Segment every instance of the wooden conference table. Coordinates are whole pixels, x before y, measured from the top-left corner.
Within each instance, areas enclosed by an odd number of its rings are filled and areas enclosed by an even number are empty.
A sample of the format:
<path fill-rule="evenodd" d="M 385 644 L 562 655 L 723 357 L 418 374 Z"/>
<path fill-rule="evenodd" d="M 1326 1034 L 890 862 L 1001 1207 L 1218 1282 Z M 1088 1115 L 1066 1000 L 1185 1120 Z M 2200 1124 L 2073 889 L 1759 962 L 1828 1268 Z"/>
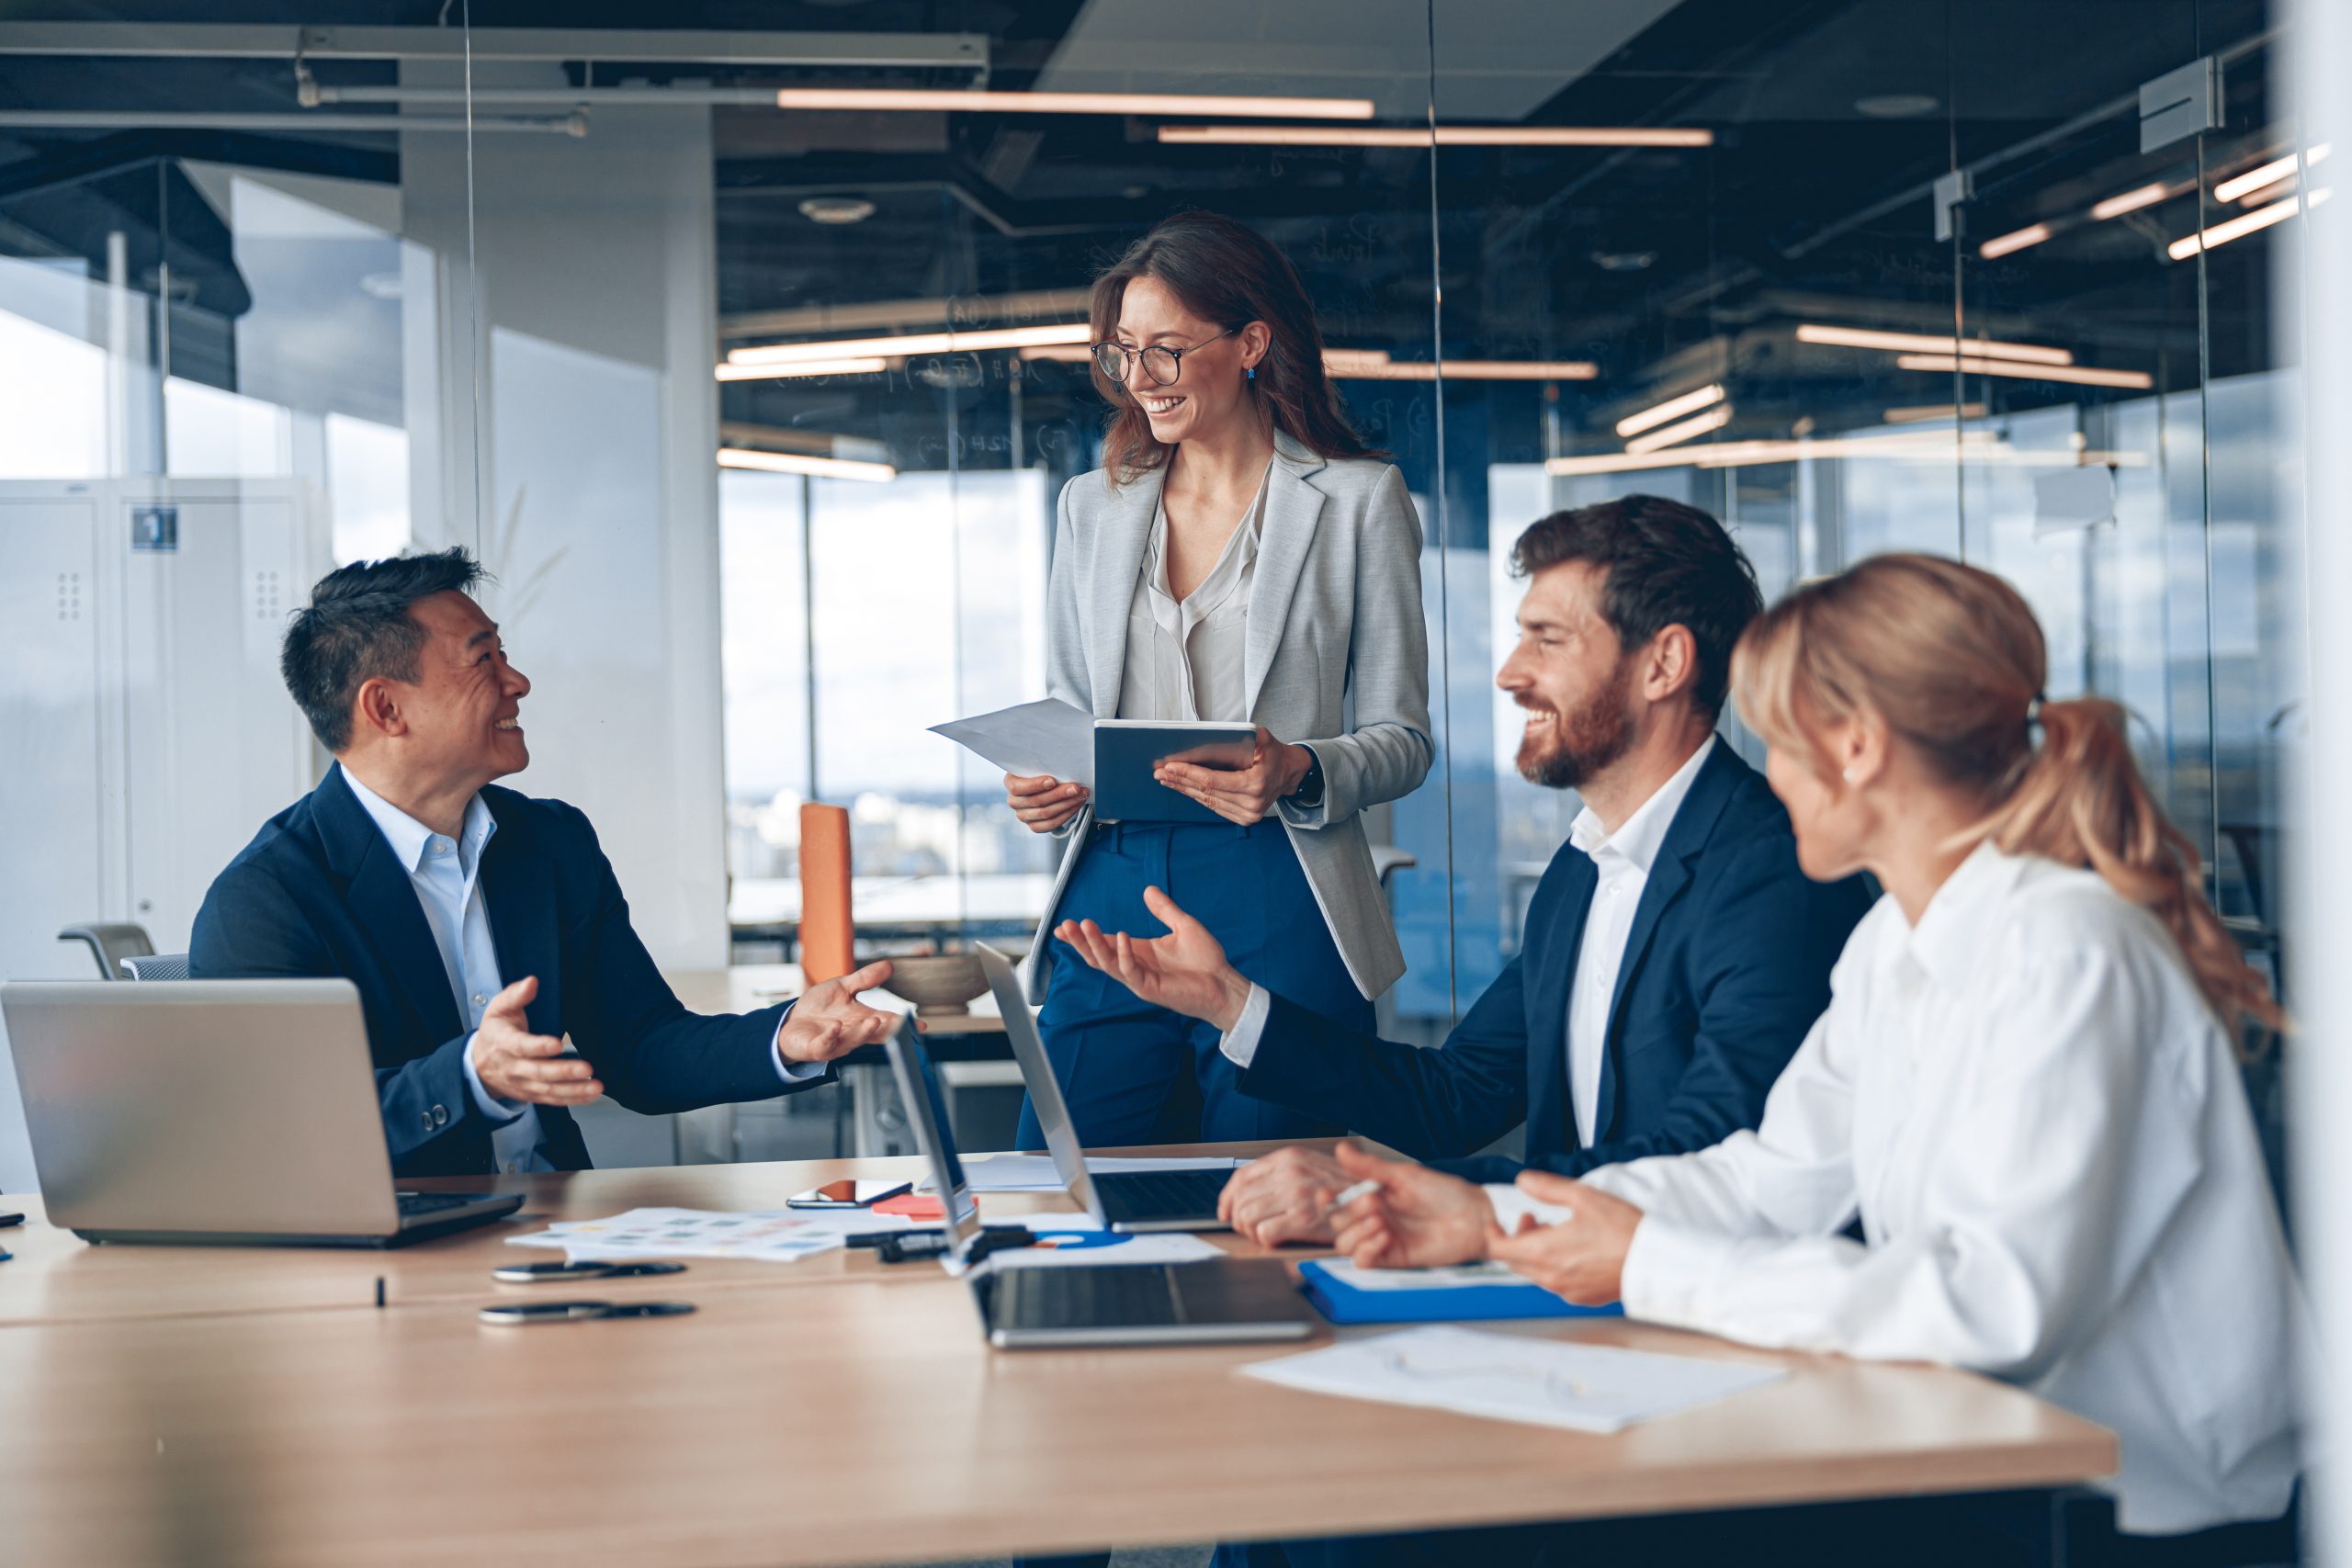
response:
<path fill-rule="evenodd" d="M 89 1247 L 42 1224 L 37 1200 L 0 1198 L 30 1218 L 0 1237 L 18 1256 L 0 1268 L 0 1560 L 55 1567 L 153 1562 L 301 1565 L 515 1562 L 734 1565 L 915 1562 L 1122 1545 L 1323 1534 L 1922 1495 L 2064 1488 L 2113 1471 L 2117 1447 L 2108 1433 L 2015 1390 L 1951 1370 L 1768 1353 L 1619 1320 L 1510 1325 L 1514 1331 L 1789 1366 L 1790 1378 L 1714 1405 L 1604 1438 L 1310 1395 L 1234 1375 L 1287 1346 L 1003 1353 L 985 1347 L 966 1289 L 928 1262 L 888 1267 L 861 1250 L 783 1265 L 696 1260 L 679 1277 L 515 1289 L 488 1280 L 517 1227 L 653 1204 L 753 1209 L 842 1174 L 910 1174 L 914 1162 L 870 1160 L 607 1171 L 499 1179 L 530 1199 L 514 1221 L 390 1252 Z M 556 1290 L 581 1297 L 692 1300 L 693 1316 L 498 1329 L 476 1322 L 479 1305 Z M 1059 1195 L 988 1195 L 983 1204 L 998 1219 L 1068 1208 Z"/>

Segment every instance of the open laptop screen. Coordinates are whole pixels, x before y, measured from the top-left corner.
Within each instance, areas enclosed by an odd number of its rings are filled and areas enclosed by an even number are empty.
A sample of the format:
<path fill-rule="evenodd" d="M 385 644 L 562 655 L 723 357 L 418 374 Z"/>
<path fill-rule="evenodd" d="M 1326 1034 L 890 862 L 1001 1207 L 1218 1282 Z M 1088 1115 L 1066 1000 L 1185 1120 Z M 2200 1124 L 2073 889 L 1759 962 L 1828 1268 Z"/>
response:
<path fill-rule="evenodd" d="M 1004 1027 L 1053 1161 L 1069 1191 L 1100 1223 L 1104 1217 L 1085 1161 L 1084 1153 L 1037 1029 L 1010 958 L 985 943 L 975 943 L 974 947 L 999 1006 Z"/>
<path fill-rule="evenodd" d="M 919 1146 L 932 1166 L 933 1181 L 941 1195 L 949 1239 L 959 1248 L 979 1231 L 977 1202 L 969 1189 L 950 1130 L 948 1112 L 934 1066 L 910 1015 L 886 1043 L 902 1101 Z"/>

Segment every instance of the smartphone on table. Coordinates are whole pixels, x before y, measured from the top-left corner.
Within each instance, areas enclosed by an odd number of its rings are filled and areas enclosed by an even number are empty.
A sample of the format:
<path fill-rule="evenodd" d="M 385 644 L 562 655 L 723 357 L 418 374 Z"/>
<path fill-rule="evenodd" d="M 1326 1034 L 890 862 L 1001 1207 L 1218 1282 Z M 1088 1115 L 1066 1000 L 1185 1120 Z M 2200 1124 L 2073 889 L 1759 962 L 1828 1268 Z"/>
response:
<path fill-rule="evenodd" d="M 910 1180 L 879 1179 L 843 1179 L 823 1184 L 786 1199 L 786 1207 L 810 1209 L 852 1209 L 867 1207 L 876 1202 L 908 1192 L 912 1185 Z"/>

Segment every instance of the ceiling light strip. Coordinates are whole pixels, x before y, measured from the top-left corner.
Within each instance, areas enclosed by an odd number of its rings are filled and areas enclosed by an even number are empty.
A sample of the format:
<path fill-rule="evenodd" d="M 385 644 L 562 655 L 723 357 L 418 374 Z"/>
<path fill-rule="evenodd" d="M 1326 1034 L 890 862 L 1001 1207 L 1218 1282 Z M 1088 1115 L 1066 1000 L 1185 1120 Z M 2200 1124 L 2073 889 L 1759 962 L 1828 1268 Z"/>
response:
<path fill-rule="evenodd" d="M 728 362 L 733 365 L 769 365 L 881 355 L 893 357 L 938 353 L 967 352 L 1056 344 L 1086 344 L 1092 335 L 1088 322 L 901 335 L 865 339 L 833 340 L 741 348 L 729 352 Z"/>
<path fill-rule="evenodd" d="M 1723 400 L 1725 389 L 1719 384 L 1711 384 L 1663 401 L 1617 421 L 1613 429 L 1620 437 L 1630 437 Z"/>
<path fill-rule="evenodd" d="M 1572 476 L 1682 467 L 1736 467 L 1752 463 L 1795 460 L 1801 458 L 1862 457 L 1919 461 L 1950 460 L 1956 447 L 1950 435 L 1940 433 L 1851 438 L 1798 439 L 1750 439 L 1655 452 L 1608 454 L 1549 458 L 1545 463 L 1546 473 L 1555 476 Z M 1974 446 L 1996 439 L 1984 432 L 1980 441 Z"/>
<path fill-rule="evenodd" d="M 2165 200 L 2176 192 L 2163 182 L 2155 182 L 2117 194 L 2094 204 L 2088 211 L 2093 220 L 2104 221 Z"/>
<path fill-rule="evenodd" d="M 786 109 L 904 112 L 1026 113 L 1086 115 L 1238 116 L 1300 119 L 1369 120 L 1375 109 L 1371 99 L 1235 96 L 972 90 L 832 88 L 784 88 L 775 93 L 776 107 Z"/>
<path fill-rule="evenodd" d="M 1432 380 L 1440 378 L 1465 380 L 1587 380 L 1598 378 L 1598 366 L 1590 362 L 1448 360 L 1437 365 L 1430 362 L 1402 362 L 1367 363 L 1352 360 L 1340 366 L 1327 362 L 1327 373 L 1338 379 Z"/>
<path fill-rule="evenodd" d="M 1631 454 L 1644 454 L 1675 446 L 1726 425 L 1734 416 L 1733 405 L 1723 403 L 1693 417 L 1657 429 L 1626 441 L 1624 449 Z"/>
<path fill-rule="evenodd" d="M 2046 223 L 2036 223 L 1983 242 L 1979 248 L 1980 257 L 1987 260 L 1996 259 L 2044 243 L 2052 237 L 2053 230 Z"/>
<path fill-rule="evenodd" d="M 2281 200 L 2174 241 L 2166 249 L 2171 260 L 2180 261 L 2284 220 L 2297 213 L 2301 204 L 2300 197 L 2290 196 Z"/>
<path fill-rule="evenodd" d="M 1975 374 L 2052 382 L 2133 389 L 2152 389 L 2153 376 L 2143 371 L 2031 365 L 1975 356 L 1922 354 L 1897 355 L 1896 367 L 1905 370 Z"/>
<path fill-rule="evenodd" d="M 2073 353 L 2060 348 L 1983 339 L 1967 339 L 1803 322 L 1794 331 L 1798 342 L 1816 344 L 1948 354 L 1963 353 L 1978 356 L 2053 366 L 2067 366 L 2075 362 Z"/>
<path fill-rule="evenodd" d="M 806 361 L 777 365 L 752 365 L 721 364 L 717 368 L 717 379 L 722 382 L 880 373 L 889 368 L 889 360 L 876 356 Z"/>
<path fill-rule="evenodd" d="M 1550 146 L 1658 148 L 1698 148 L 1714 145 L 1714 131 L 1698 127 L 1451 126 L 1435 127 L 1434 141 L 1438 145 L 1510 147 Z M 1429 128 L 1228 125 L 1161 125 L 1156 134 L 1163 144 L 1300 146 L 1428 147 L 1433 139 Z"/>
<path fill-rule="evenodd" d="M 2212 194 L 2218 202 L 2233 202 L 2243 197 L 2258 192 L 2298 173 L 2301 166 L 2297 155 L 2290 152 L 2216 185 Z"/>
<path fill-rule="evenodd" d="M 1892 425 L 1983 418 L 1986 412 L 1986 405 L 1981 402 L 1971 402 L 1961 405 L 1944 404 L 1889 408 L 1883 412 L 1883 423 Z"/>
<path fill-rule="evenodd" d="M 881 483 L 895 479 L 898 471 L 890 464 L 796 454 L 723 447 L 717 452 L 718 466 L 730 468 Z"/>

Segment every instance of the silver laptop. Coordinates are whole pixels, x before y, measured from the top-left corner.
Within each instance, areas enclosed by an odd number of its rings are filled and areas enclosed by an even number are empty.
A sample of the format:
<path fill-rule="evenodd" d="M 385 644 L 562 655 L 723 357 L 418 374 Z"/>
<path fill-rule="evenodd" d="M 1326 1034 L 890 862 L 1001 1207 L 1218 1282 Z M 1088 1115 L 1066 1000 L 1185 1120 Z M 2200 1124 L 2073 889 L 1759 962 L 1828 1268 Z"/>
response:
<path fill-rule="evenodd" d="M 1221 1192 L 1231 1179 L 1231 1170 L 1091 1173 L 1011 959 L 985 943 L 975 944 L 1054 1163 L 1069 1193 L 1098 1223 L 1120 1233 L 1229 1230 L 1217 1213 Z"/>
<path fill-rule="evenodd" d="M 521 1193 L 396 1193 L 357 991 L 345 979 L 152 982 L 12 982 L 0 985 L 0 996 L 48 1219 L 92 1241 L 361 1246 L 393 1246 L 499 1217 L 521 1206 Z"/>
<path fill-rule="evenodd" d="M 988 1256 L 992 1234 L 984 1231 L 953 1139 L 935 1069 L 915 1030 L 904 1025 L 886 1043 L 907 1117 L 942 1200 L 951 1254 L 962 1268 L 989 1343 L 1006 1348 L 1181 1344 L 1305 1338 L 1316 1331 L 1317 1321 L 1279 1260 L 1208 1260 L 1179 1264 L 1097 1264 L 1026 1266 Z"/>

